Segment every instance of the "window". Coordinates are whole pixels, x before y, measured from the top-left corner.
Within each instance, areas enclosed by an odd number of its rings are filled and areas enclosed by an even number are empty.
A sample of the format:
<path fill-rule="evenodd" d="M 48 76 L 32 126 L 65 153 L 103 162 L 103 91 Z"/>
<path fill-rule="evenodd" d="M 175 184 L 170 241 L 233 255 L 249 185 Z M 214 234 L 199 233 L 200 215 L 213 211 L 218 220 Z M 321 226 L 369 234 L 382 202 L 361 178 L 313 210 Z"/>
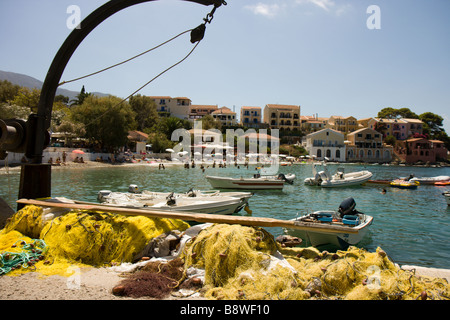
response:
<path fill-rule="evenodd" d="M 336 150 L 336 159 L 340 159 L 340 150 L 338 150 L 340 149 Z"/>
<path fill-rule="evenodd" d="M 331 153 L 330 149 L 327 149 L 326 152 L 326 157 L 331 158 Z"/>
<path fill-rule="evenodd" d="M 322 152 L 319 148 L 317 151 L 317 157 L 320 158 L 322 157 Z"/>

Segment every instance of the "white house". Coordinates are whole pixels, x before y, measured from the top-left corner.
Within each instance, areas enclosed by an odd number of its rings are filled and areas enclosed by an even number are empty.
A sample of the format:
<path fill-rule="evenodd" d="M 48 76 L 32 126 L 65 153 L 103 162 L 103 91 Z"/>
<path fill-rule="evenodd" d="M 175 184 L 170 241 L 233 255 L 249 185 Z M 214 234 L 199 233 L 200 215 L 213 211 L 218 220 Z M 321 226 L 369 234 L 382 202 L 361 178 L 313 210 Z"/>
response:
<path fill-rule="evenodd" d="M 346 147 L 344 141 L 344 134 L 338 131 L 328 128 L 321 130 L 307 135 L 305 141 L 305 148 L 308 152 L 310 156 L 314 156 L 315 160 L 323 160 L 326 156 L 330 161 L 345 162 L 346 156 Z"/>

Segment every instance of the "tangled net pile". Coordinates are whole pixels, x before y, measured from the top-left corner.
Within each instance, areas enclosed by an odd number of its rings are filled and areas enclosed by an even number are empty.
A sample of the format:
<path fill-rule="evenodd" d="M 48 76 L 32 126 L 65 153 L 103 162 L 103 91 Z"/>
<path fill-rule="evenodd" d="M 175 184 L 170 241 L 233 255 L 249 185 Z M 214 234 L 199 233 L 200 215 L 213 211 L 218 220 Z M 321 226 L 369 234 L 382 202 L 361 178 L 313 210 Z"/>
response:
<path fill-rule="evenodd" d="M 5 258 L 5 254 L 13 249 L 13 245 L 19 240 L 28 243 L 38 240 L 45 241 L 46 247 L 45 258 L 32 263 L 42 275 L 51 275 L 55 274 L 66 275 L 67 267 L 74 264 L 82 266 L 98 266 L 116 264 L 124 262 L 133 262 L 135 257 L 142 251 L 151 239 L 171 230 L 185 230 L 190 226 L 181 220 L 163 219 L 153 219 L 141 216 L 126 216 L 101 212 L 93 212 L 76 210 L 67 212 L 50 212 L 36 206 L 26 206 L 11 217 L 3 230 L 0 231 L 0 251 L 2 255 L 1 267 L 11 260 L 11 254 Z M 18 264 L 19 268 L 13 272 L 19 274 L 27 271 Z M 22 250 L 17 250 L 23 254 L 27 254 Z"/>
<path fill-rule="evenodd" d="M 262 229 L 235 225 L 216 225 L 203 231 L 189 244 L 184 253 L 185 267 L 192 266 L 205 269 L 205 296 L 212 299 L 357 299 L 449 299 L 450 287 L 446 280 L 416 276 L 413 271 L 402 270 L 391 261 L 383 250 L 379 248 L 373 253 L 354 247 L 334 253 L 320 252 L 314 248 L 281 248 L 271 235 Z"/>
<path fill-rule="evenodd" d="M 204 228 L 194 236 L 190 235 L 186 241 L 181 241 L 176 249 L 177 255 L 168 263 L 150 260 L 112 290 L 114 294 L 123 296 L 163 298 L 182 288 L 201 293 L 209 299 L 359 299 L 400 299 L 404 300 L 419 299 L 450 299 L 450 286 L 445 279 L 417 276 L 414 271 L 403 270 L 393 263 L 380 247 L 374 253 L 355 247 L 333 253 L 321 252 L 315 248 L 283 248 L 266 229 L 236 225 L 216 224 Z M 127 217 L 110 213 L 81 211 L 53 212 L 34 206 L 27 206 L 11 217 L 4 229 L 0 231 L 0 272 L 14 274 L 35 270 L 45 275 L 57 274 L 64 275 L 68 267 L 73 264 L 93 266 L 113 265 L 138 260 L 153 239 L 157 239 L 173 230 L 185 231 L 190 226 L 181 220 L 153 219 L 140 216 Z"/>

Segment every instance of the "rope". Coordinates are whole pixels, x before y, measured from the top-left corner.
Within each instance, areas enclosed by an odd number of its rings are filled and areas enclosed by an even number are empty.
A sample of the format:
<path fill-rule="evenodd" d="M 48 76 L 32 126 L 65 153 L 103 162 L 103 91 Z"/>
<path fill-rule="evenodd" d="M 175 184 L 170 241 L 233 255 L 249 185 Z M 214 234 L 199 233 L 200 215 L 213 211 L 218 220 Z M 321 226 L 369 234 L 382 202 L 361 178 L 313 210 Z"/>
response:
<path fill-rule="evenodd" d="M 133 60 L 154 50 L 168 43 L 182 35 L 188 32 L 192 32 L 192 29 L 190 29 L 185 31 L 158 45 L 139 54 L 123 61 L 108 67 L 92 73 L 70 80 L 59 83 L 58 86 L 59 86 L 73 82 L 92 76 L 111 69 L 116 67 Z"/>
<path fill-rule="evenodd" d="M 43 254 L 45 254 L 47 247 L 44 241 L 39 239 L 35 239 L 30 243 L 27 244 L 25 241 L 21 240 L 17 241 L 12 247 L 16 247 L 18 241 L 24 251 L 20 252 L 4 252 L 0 254 L 0 276 L 19 268 L 28 268 L 33 267 L 35 268 L 34 264 L 39 261 L 43 259 Z"/>
<path fill-rule="evenodd" d="M 200 42 L 199 40 L 187 55 L 183 58 L 171 66 L 167 68 L 142 86 L 115 105 L 98 117 L 87 124 L 84 126 L 86 127 L 92 124 L 96 121 L 103 117 L 106 114 L 120 105 L 126 101 L 131 97 L 137 93 L 148 85 L 162 75 L 187 59 L 193 52 L 197 47 Z"/>

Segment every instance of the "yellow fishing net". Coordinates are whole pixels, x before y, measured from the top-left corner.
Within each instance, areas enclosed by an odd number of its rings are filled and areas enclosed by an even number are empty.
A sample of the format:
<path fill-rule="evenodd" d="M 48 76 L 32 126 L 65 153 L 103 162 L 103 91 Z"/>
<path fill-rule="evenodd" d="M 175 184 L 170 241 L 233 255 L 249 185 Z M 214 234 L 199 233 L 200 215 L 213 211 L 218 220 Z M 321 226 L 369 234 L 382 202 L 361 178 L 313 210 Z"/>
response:
<path fill-rule="evenodd" d="M 207 298 L 214 299 L 358 299 L 414 299 L 426 297 L 437 299 L 450 299 L 450 286 L 446 280 L 418 276 L 412 271 L 402 270 L 389 259 L 384 251 L 379 248 L 374 252 L 369 252 L 363 249 L 352 247 L 345 251 L 339 251 L 335 253 L 321 252 L 314 248 L 282 248 L 275 242 L 273 237 L 262 229 L 232 225 L 215 225 L 203 231 L 189 243 L 184 252 L 185 268 L 192 266 L 205 269 L 205 282 L 204 293 Z"/>
<path fill-rule="evenodd" d="M 75 264 L 82 266 L 101 266 L 105 264 L 128 262 L 132 262 L 134 257 L 140 253 L 151 239 L 171 230 L 178 230 L 182 231 L 188 228 L 188 224 L 180 220 L 152 218 L 141 216 L 126 216 L 101 212 L 80 211 L 76 210 L 63 213 L 56 217 L 48 214 L 40 207 L 34 206 L 27 206 L 11 217 L 4 228 L 0 233 L 0 253 L 4 251 L 11 251 L 11 245 L 19 239 L 26 237 L 44 240 L 48 249 L 45 255 L 45 260 L 37 262 L 35 266 L 40 273 L 45 275 L 56 274 L 68 276 L 67 271 L 68 267 Z M 24 270 L 13 271 L 17 274 Z"/>
<path fill-rule="evenodd" d="M 412 271 L 403 270 L 393 263 L 380 247 L 374 253 L 355 247 L 333 253 L 321 252 L 315 248 L 282 248 L 267 231 L 261 228 L 236 225 L 216 224 L 204 229 L 185 244 L 181 257 L 185 275 L 190 267 L 205 269 L 204 285 L 200 292 L 209 299 L 401 299 L 450 299 L 450 286 L 445 279 L 418 276 Z M 61 212 L 51 212 L 35 206 L 27 206 L 11 217 L 4 229 L 0 231 L 0 256 L 4 264 L 9 261 L 5 252 L 19 253 L 37 238 L 45 241 L 45 253 L 30 265 L 26 264 L 21 268 L 7 273 L 14 275 L 34 269 L 45 275 L 58 274 L 70 277 L 70 266 L 94 266 L 133 261 L 152 239 L 171 230 L 183 231 L 190 226 L 181 220 L 153 219 L 140 216 L 129 217 L 102 212 L 75 211 Z"/>

